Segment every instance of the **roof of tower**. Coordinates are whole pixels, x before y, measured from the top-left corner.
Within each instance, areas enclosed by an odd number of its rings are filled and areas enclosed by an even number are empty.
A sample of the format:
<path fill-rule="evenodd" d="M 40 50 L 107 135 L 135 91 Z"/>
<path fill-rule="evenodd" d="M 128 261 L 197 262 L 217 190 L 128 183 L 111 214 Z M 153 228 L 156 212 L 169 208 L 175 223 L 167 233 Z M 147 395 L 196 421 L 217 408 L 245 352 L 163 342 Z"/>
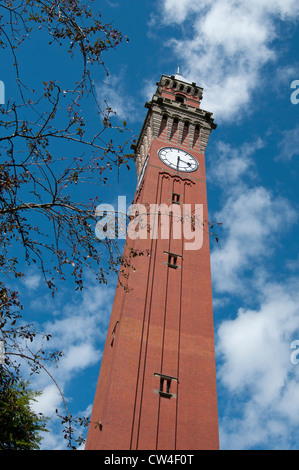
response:
<path fill-rule="evenodd" d="M 191 82 L 183 77 L 180 73 L 180 67 L 178 67 L 177 72 L 175 75 L 175 79 L 181 81 L 185 82 L 186 83 L 191 84 Z"/>

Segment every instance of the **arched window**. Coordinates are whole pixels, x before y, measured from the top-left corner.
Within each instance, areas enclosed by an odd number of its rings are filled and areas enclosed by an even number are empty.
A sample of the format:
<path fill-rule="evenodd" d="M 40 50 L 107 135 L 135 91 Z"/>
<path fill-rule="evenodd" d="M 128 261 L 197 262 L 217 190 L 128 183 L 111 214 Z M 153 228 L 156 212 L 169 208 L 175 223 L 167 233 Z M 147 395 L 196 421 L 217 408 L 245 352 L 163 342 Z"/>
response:
<path fill-rule="evenodd" d="M 184 95 L 178 94 L 176 94 L 175 99 L 175 101 L 181 103 L 185 103 L 185 99 Z"/>

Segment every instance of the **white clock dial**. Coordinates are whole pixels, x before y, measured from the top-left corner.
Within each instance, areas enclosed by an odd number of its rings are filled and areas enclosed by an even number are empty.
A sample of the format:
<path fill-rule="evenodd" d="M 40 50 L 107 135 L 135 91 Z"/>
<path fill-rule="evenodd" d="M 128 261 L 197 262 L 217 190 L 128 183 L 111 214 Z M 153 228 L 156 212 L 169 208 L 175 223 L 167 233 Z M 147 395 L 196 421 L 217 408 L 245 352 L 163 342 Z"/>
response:
<path fill-rule="evenodd" d="M 198 163 L 196 159 L 191 155 L 184 150 L 172 147 L 164 147 L 159 150 L 158 154 L 161 161 L 168 166 L 178 171 L 183 172 L 195 172 L 198 168 Z"/>

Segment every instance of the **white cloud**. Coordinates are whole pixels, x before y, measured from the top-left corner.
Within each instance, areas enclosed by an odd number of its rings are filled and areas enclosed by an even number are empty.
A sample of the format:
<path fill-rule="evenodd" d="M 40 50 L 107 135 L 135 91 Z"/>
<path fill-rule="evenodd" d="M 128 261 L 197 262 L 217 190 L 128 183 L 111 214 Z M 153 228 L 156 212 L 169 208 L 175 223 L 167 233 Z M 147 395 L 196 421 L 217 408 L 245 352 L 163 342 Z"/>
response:
<path fill-rule="evenodd" d="M 30 379 L 32 388 L 44 392 L 30 405 L 35 412 L 51 418 L 47 426 L 49 433 L 42 433 L 42 439 L 41 449 L 47 449 L 58 450 L 66 448 L 66 442 L 62 437 L 60 420 L 56 415 L 55 409 L 64 417 L 67 413 L 64 404 L 65 399 L 69 413 L 78 416 L 84 414 L 76 411 L 73 414 L 72 391 L 72 380 L 80 378 L 80 373 L 85 373 L 91 367 L 97 364 L 99 368 L 115 292 L 114 282 L 110 287 L 98 285 L 93 279 L 86 279 L 84 291 L 75 294 L 66 288 L 61 288 L 55 299 L 41 291 L 40 299 L 34 294 L 32 305 L 38 312 L 44 304 L 48 312 L 52 312 L 52 317 L 36 328 L 40 331 L 44 331 L 52 336 L 49 342 L 44 341 L 43 346 L 44 353 L 55 351 L 62 351 L 62 355 L 58 363 L 44 363 L 46 370 L 34 375 Z M 38 335 L 30 346 L 31 350 L 38 351 L 41 346 L 41 340 Z M 80 434 L 83 429 L 77 430 Z"/>
<path fill-rule="evenodd" d="M 58 297 L 52 300 L 52 307 L 55 307 L 55 315 L 37 329 L 44 331 L 52 336 L 49 342 L 43 342 L 43 351 L 62 351 L 63 354 L 57 364 L 44 363 L 48 373 L 42 371 L 31 379 L 34 389 L 43 391 L 42 395 L 31 405 L 36 412 L 42 412 L 46 416 L 52 417 L 50 428 L 57 426 L 57 418 L 55 418 L 55 408 L 62 414 L 66 414 L 60 390 L 69 405 L 72 399 L 71 386 L 74 377 L 78 378 L 80 373 L 86 371 L 89 367 L 100 364 L 115 291 L 114 287 L 101 286 L 91 281 L 82 292 L 74 293 L 65 288 L 61 289 Z M 62 448 L 64 444 L 55 441 L 51 432 L 52 438 L 44 435 L 43 448 Z M 41 346 L 38 336 L 30 346 L 32 350 L 38 351 Z M 41 293 L 42 302 L 47 305 L 47 309 L 51 311 L 51 301 L 45 302 L 44 294 Z M 41 304 L 35 294 L 33 306 L 40 309 Z"/>
<path fill-rule="evenodd" d="M 170 22 L 181 23 L 186 20 L 187 16 L 194 11 L 199 11 L 207 2 L 203 1 L 200 6 L 192 0 L 165 0 L 163 5 L 164 9 L 164 22 Z"/>
<path fill-rule="evenodd" d="M 299 155 L 299 124 L 294 128 L 283 132 L 283 137 L 279 144 L 280 153 L 277 158 L 277 160 L 291 161 L 293 157 Z"/>
<path fill-rule="evenodd" d="M 108 105 L 120 120 L 124 120 L 128 122 L 138 120 L 138 115 L 136 109 L 133 96 L 129 96 L 129 90 L 126 90 L 124 85 L 126 84 L 125 75 L 125 69 L 120 70 L 118 75 L 109 75 L 105 82 L 96 85 L 96 90 L 97 98 L 101 107 L 105 110 L 106 106 L 105 100 Z"/>
<path fill-rule="evenodd" d="M 225 295 L 226 308 L 229 312 L 228 298 L 239 302 L 239 308 L 230 311 L 230 319 L 222 321 L 217 328 L 216 343 L 219 387 L 226 403 L 226 408 L 220 423 L 220 440 L 222 449 L 279 448 L 291 448 L 295 445 L 292 435 L 298 433 L 299 407 L 297 398 L 299 390 L 299 367 L 291 363 L 291 343 L 299 338 L 299 278 L 294 276 L 281 281 L 281 272 L 277 281 L 275 273 L 266 264 L 276 254 L 281 238 L 297 219 L 297 214 L 290 202 L 257 183 L 259 178 L 254 162 L 255 153 L 265 145 L 261 140 L 252 144 L 244 144 L 239 150 L 223 143 L 218 143 L 217 159 L 218 165 L 211 164 L 211 181 L 222 189 L 221 209 L 213 218 L 224 223 L 224 227 L 219 244 L 213 249 L 211 257 L 213 283 L 215 298 L 215 315 L 221 303 L 221 295 Z M 277 260 L 276 265 L 284 268 L 285 260 Z"/>
<path fill-rule="evenodd" d="M 193 2 L 189 0 L 163 0 L 160 23 L 182 25 L 184 37 L 170 39 L 168 45 L 172 48 L 182 67 L 184 76 L 204 87 L 204 94 L 203 107 L 213 112 L 217 120 L 229 119 L 252 106 L 251 97 L 253 90 L 262 83 L 261 76 L 262 67 L 270 61 L 278 58 L 271 46 L 278 33 L 276 23 L 279 19 L 283 21 L 297 19 L 299 12 L 299 6 L 297 0 L 278 0 L 271 2 L 267 0 L 254 0 L 250 2 L 243 0 L 236 1 L 226 0 L 203 0 L 199 2 Z M 184 26 L 188 20 L 188 29 Z"/>
<path fill-rule="evenodd" d="M 42 438 L 42 445 L 41 450 L 52 450 L 57 451 L 62 450 L 66 450 L 66 442 L 63 438 L 61 433 L 57 432 L 57 430 L 55 430 L 52 432 L 43 433 Z"/>
<path fill-rule="evenodd" d="M 43 393 L 39 396 L 37 400 L 32 402 L 31 405 L 32 410 L 36 413 L 42 413 L 48 417 L 55 417 L 55 410 L 59 408 L 61 404 L 61 395 L 56 385 L 52 383 L 47 386 L 43 389 Z"/>
<path fill-rule="evenodd" d="M 59 367 L 55 371 L 55 377 L 62 387 L 69 381 L 78 370 L 84 369 L 100 361 L 102 352 L 98 349 L 100 344 L 103 345 L 110 316 L 114 294 L 114 289 L 97 285 L 98 284 L 91 284 L 81 293 L 70 297 L 67 292 L 65 297 L 60 299 L 60 315 L 56 315 L 55 319 L 49 321 L 44 325 L 44 329 L 47 333 L 52 335 L 51 340 L 47 346 L 52 349 L 63 351 L 63 356 L 58 363 Z M 64 305 L 61 300 L 65 301 Z"/>
<path fill-rule="evenodd" d="M 230 390 L 240 392 L 250 387 L 254 387 L 255 393 L 255 401 L 263 406 L 270 403 L 277 396 L 284 385 L 292 366 L 290 359 L 290 345 L 293 338 L 298 333 L 299 293 L 295 291 L 289 293 L 287 287 L 276 284 L 265 284 L 263 293 L 265 297 L 262 304 L 258 310 L 239 309 L 237 316 L 234 320 L 224 321 L 218 331 L 219 339 L 218 348 L 227 359 L 221 370 L 220 377 Z"/>
<path fill-rule="evenodd" d="M 25 275 L 22 279 L 22 283 L 24 284 L 27 289 L 32 290 L 36 290 L 40 285 L 42 280 L 41 276 L 38 272 L 32 271 L 28 271 L 30 272 L 25 273 Z"/>
<path fill-rule="evenodd" d="M 265 276 L 267 270 L 266 261 L 274 252 L 282 231 L 291 226 L 297 219 L 297 214 L 288 200 L 274 194 L 268 189 L 260 185 L 253 185 L 258 178 L 258 176 L 254 161 L 255 153 L 266 145 L 259 139 L 252 143 L 247 143 L 237 149 L 223 142 L 219 143 L 208 172 L 211 184 L 218 185 L 222 190 L 222 198 L 221 209 L 213 215 L 213 219 L 224 224 L 219 243 L 211 252 L 212 275 L 215 293 L 240 294 L 244 295 L 252 289 L 259 281 L 259 275 Z"/>
<path fill-rule="evenodd" d="M 220 186 L 223 190 L 229 190 L 230 194 L 235 186 L 240 193 L 240 185 L 245 175 L 248 181 L 249 178 L 254 178 L 256 174 L 255 167 L 255 163 L 252 156 L 265 145 L 259 137 L 255 142 L 245 143 L 241 148 L 235 149 L 229 144 L 220 141 L 217 145 L 214 157 L 211 156 L 212 161 L 209 168 L 207 177 L 209 181 L 209 184 Z"/>
<path fill-rule="evenodd" d="M 144 96 L 147 101 L 151 101 L 152 98 L 157 88 L 155 84 L 155 80 L 152 78 L 147 78 L 149 79 L 144 79 L 144 83 L 143 87 L 142 92 Z"/>
<path fill-rule="evenodd" d="M 282 229 L 295 220 L 296 215 L 288 201 L 272 195 L 270 191 L 262 187 L 247 188 L 242 185 L 242 192 L 227 199 L 223 207 L 214 217 L 218 222 L 223 222 L 223 234 L 218 245 L 214 248 L 211 255 L 212 271 L 212 277 L 216 293 L 245 293 L 253 287 L 250 281 L 244 282 L 244 278 L 255 273 L 256 268 L 264 265 L 266 257 L 273 254 L 277 241 Z"/>
<path fill-rule="evenodd" d="M 279 87 L 284 86 L 288 89 L 290 90 L 290 94 L 293 90 L 290 86 L 293 81 L 298 77 L 299 72 L 299 68 L 298 64 L 294 64 L 280 67 L 277 68 L 276 73 L 276 83 L 274 82 L 273 84 L 275 88 L 275 89 L 279 89 Z"/>
<path fill-rule="evenodd" d="M 291 271 L 292 272 L 299 271 L 299 255 L 298 253 L 297 258 L 288 260 L 286 261 L 286 265 L 287 269 Z"/>
<path fill-rule="evenodd" d="M 225 418 L 221 424 L 221 439 L 223 448 L 248 449 L 257 444 L 267 446 L 285 448 L 291 447 L 293 429 L 298 430 L 299 408 L 298 402 L 299 382 L 299 366 L 293 365 L 290 359 L 291 351 L 290 346 L 292 341 L 298 337 L 299 331 L 298 315 L 299 311 L 299 279 L 295 283 L 277 284 L 263 284 L 263 301 L 258 309 L 239 309 L 236 319 L 223 322 L 218 331 L 217 351 L 222 358 L 222 364 L 218 370 L 219 378 L 228 390 L 231 399 L 239 404 L 239 409 L 235 409 L 235 417 L 229 422 Z"/>
<path fill-rule="evenodd" d="M 99 363 L 101 358 L 101 352 L 96 350 L 93 345 L 89 344 L 80 344 L 78 345 L 74 345 L 69 347 L 63 357 L 60 361 L 60 367 L 63 371 L 64 374 L 68 373 L 69 371 L 73 373 L 84 369 L 96 363 Z"/>

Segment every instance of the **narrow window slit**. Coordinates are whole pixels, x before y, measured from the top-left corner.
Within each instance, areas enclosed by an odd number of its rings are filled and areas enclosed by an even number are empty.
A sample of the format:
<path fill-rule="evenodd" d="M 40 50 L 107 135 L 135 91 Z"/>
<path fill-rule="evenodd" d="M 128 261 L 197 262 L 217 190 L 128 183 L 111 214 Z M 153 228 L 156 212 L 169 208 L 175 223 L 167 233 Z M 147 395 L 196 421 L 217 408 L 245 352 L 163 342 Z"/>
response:
<path fill-rule="evenodd" d="M 172 254 L 169 254 L 168 257 L 168 266 L 173 268 L 177 268 L 177 256 Z"/>
<path fill-rule="evenodd" d="M 168 255 L 167 262 L 165 262 L 163 263 L 167 265 L 171 268 L 176 269 L 181 269 L 181 268 L 178 264 L 178 258 L 182 258 L 182 256 L 177 254 L 164 251 L 164 253 Z"/>
<path fill-rule="evenodd" d="M 114 341 L 116 337 L 116 332 L 117 326 L 119 322 L 120 321 L 116 321 L 115 325 L 112 332 L 112 339 L 110 345 L 110 347 L 113 347 Z"/>
<path fill-rule="evenodd" d="M 173 395 L 170 392 L 171 382 L 171 378 L 160 377 L 160 388 L 159 392 L 161 396 L 165 396 L 165 397 L 169 398 Z"/>
<path fill-rule="evenodd" d="M 195 128 L 194 132 L 193 147 L 196 145 L 199 139 L 200 133 L 200 129 L 199 125 L 196 125 Z"/>
<path fill-rule="evenodd" d="M 170 140 L 172 140 L 172 139 L 176 133 L 178 129 L 178 118 L 174 118 L 173 121 L 171 129 Z"/>
<path fill-rule="evenodd" d="M 161 122 L 159 133 L 159 137 L 161 135 L 166 128 L 167 124 L 167 115 L 163 115 Z"/>
<path fill-rule="evenodd" d="M 172 203 L 177 204 L 181 203 L 180 202 L 180 195 L 176 193 L 172 193 Z"/>
<path fill-rule="evenodd" d="M 171 386 L 172 382 L 178 382 L 178 378 L 169 376 L 159 373 L 154 373 L 154 376 L 160 377 L 160 381 L 159 388 L 158 390 L 154 390 L 154 392 L 159 394 L 162 397 L 170 399 L 172 397 L 176 398 L 177 396 L 176 394 L 172 393 L 171 392 Z"/>

